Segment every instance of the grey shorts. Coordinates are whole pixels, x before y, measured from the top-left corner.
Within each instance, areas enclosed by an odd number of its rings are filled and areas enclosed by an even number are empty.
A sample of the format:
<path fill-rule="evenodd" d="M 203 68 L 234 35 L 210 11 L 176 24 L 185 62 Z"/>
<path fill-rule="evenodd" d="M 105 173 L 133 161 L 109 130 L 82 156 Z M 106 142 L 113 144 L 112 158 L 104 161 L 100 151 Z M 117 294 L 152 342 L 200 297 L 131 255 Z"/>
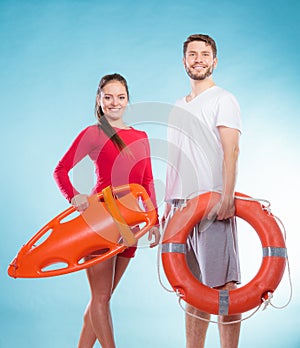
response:
<path fill-rule="evenodd" d="M 210 287 L 217 287 L 222 286 L 229 282 L 241 283 L 240 268 L 238 252 L 236 221 L 235 217 L 227 220 L 201 223 L 196 225 L 191 232 L 187 240 L 187 252 L 186 256 L 188 266 L 195 277 L 204 284 Z M 180 205 L 178 201 L 171 211 L 171 215 Z"/>

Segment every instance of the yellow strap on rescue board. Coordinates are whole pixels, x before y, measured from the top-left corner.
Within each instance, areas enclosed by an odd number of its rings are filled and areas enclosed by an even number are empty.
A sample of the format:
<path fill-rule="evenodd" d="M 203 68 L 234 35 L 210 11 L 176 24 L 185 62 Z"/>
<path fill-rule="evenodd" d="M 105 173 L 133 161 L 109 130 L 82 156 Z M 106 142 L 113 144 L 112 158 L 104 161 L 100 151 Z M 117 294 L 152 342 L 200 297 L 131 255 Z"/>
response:
<path fill-rule="evenodd" d="M 104 199 L 105 205 L 115 222 L 123 239 L 125 245 L 127 246 L 131 246 L 135 244 L 136 244 L 136 239 L 134 235 L 121 214 L 116 203 L 112 193 L 111 186 L 108 186 L 102 190 L 103 197 Z"/>

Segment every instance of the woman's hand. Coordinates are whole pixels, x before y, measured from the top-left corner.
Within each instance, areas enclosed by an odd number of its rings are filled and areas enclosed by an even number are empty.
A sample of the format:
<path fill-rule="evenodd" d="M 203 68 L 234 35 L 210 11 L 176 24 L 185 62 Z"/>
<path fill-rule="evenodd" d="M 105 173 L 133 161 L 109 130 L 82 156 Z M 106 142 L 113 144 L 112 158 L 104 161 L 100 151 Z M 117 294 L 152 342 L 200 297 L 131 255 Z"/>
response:
<path fill-rule="evenodd" d="M 154 243 L 153 241 L 150 245 L 150 248 L 152 248 L 159 244 L 160 238 L 160 232 L 159 225 L 156 225 L 149 230 L 148 239 L 150 242 L 153 238 L 154 235 Z"/>
<path fill-rule="evenodd" d="M 75 195 L 71 200 L 71 203 L 78 212 L 82 212 L 87 209 L 89 205 L 88 196 L 89 195 L 83 194 L 77 194 L 79 195 Z"/>

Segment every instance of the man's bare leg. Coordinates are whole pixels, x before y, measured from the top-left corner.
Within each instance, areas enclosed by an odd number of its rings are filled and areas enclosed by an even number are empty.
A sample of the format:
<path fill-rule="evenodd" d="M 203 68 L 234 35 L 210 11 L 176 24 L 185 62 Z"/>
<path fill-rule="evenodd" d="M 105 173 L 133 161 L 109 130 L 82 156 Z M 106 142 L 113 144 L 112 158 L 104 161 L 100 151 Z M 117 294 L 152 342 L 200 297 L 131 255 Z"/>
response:
<path fill-rule="evenodd" d="M 219 324 L 220 341 L 221 345 L 222 348 L 237 348 L 238 346 L 240 332 L 240 328 L 241 324 L 240 322 L 233 324 Z M 241 319 L 241 314 L 236 314 L 238 315 L 224 316 L 219 316 L 219 322 L 225 322 L 238 321 Z M 223 287 L 217 289 L 228 290 L 232 290 L 236 288 L 236 284 L 231 282 L 227 284 Z"/>
<path fill-rule="evenodd" d="M 186 348 L 204 348 L 206 334 L 209 322 L 193 317 L 186 313 Z M 208 320 L 210 319 L 210 314 L 202 312 L 191 305 L 187 304 L 186 307 L 186 311 L 198 317 Z"/>

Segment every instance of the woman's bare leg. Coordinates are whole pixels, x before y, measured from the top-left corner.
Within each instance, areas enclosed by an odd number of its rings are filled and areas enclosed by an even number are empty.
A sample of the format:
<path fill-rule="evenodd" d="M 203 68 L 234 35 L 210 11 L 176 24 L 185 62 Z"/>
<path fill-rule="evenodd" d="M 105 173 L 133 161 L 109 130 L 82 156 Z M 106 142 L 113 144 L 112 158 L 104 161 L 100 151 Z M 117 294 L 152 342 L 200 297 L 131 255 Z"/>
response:
<path fill-rule="evenodd" d="M 89 268 L 87 272 L 91 290 L 91 300 L 87 307 L 84 316 L 84 322 L 79 342 L 78 348 L 92 348 L 97 338 L 101 344 L 103 348 L 115 348 L 113 333 L 113 328 L 110 311 L 109 302 L 112 294 L 124 273 L 131 259 L 117 256 L 108 260 L 107 260 Z"/>

